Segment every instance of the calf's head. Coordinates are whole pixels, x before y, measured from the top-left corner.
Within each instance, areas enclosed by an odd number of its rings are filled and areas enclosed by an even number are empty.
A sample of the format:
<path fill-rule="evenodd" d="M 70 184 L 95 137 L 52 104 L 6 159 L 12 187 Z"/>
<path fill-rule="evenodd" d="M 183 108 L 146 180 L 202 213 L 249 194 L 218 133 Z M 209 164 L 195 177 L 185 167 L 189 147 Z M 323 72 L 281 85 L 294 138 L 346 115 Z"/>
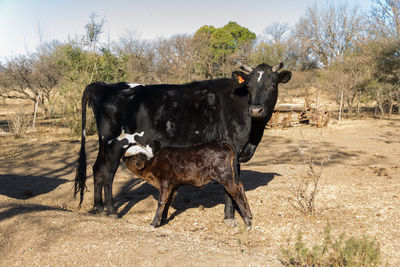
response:
<path fill-rule="evenodd" d="M 287 83 L 291 78 L 292 73 L 289 71 L 285 71 L 277 72 L 283 67 L 283 63 L 279 63 L 278 65 L 272 67 L 267 64 L 261 64 L 253 69 L 246 66 L 240 66 L 245 71 L 250 73 L 247 75 L 242 72 L 233 72 L 233 78 L 237 80 L 238 82 L 246 85 L 249 95 L 249 113 L 252 118 L 263 118 L 268 119 L 267 117 L 271 115 L 277 100 L 278 94 L 278 83 Z"/>
<path fill-rule="evenodd" d="M 137 171 L 141 171 L 146 167 L 147 159 L 146 155 L 140 153 L 138 154 L 133 156 L 126 159 L 125 161 L 127 165 L 128 169 L 132 170 L 133 172 L 136 168 Z"/>

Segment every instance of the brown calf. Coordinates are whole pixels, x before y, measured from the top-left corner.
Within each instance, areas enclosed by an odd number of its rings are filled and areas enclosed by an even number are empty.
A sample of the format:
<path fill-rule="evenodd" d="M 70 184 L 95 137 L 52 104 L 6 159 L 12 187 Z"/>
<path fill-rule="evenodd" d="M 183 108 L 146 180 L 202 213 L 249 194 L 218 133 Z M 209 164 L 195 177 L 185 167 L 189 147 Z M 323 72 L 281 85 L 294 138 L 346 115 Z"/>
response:
<path fill-rule="evenodd" d="M 173 197 L 173 193 L 180 185 L 191 185 L 197 187 L 201 187 L 214 180 L 223 185 L 225 189 L 236 203 L 239 209 L 245 223 L 249 228 L 251 225 L 252 216 L 242 184 L 237 185 L 235 181 L 239 178 L 237 171 L 237 161 L 235 153 L 232 147 L 226 143 L 221 143 L 213 142 L 204 144 L 181 148 L 173 147 L 162 148 L 155 156 L 148 160 L 144 154 L 140 154 L 130 157 L 124 158 L 124 162 L 129 170 L 155 187 L 159 190 L 158 207 L 151 226 L 155 227 L 159 226 L 162 220 L 166 219 L 168 213 L 168 209 Z"/>

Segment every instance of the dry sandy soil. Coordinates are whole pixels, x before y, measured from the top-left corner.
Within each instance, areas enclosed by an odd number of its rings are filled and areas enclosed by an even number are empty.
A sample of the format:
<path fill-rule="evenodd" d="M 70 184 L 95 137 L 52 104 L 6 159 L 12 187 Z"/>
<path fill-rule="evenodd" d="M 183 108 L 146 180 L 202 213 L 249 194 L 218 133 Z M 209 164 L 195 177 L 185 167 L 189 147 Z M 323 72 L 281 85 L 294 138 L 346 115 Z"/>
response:
<path fill-rule="evenodd" d="M 42 125 L 39 132 L 29 134 L 24 138 L 17 139 L 3 132 L 0 137 L 0 266 L 207 266 L 280 266 L 279 260 L 281 249 L 293 244 L 300 229 L 303 233 L 305 242 L 310 245 L 322 242 L 324 229 L 329 221 L 334 237 L 344 233 L 348 236 L 361 237 L 365 234 L 376 239 L 381 247 L 383 262 L 391 266 L 400 266 L 400 117 L 389 120 L 350 120 L 331 123 L 327 128 L 319 129 L 308 126 L 266 130 L 263 139 L 253 159 L 242 167 L 242 179 L 253 214 L 253 228 L 247 232 L 241 219 L 237 214 L 238 227 L 229 227 L 223 221 L 223 190 L 219 184 L 211 184 L 201 189 L 187 187 L 181 188 L 171 207 L 168 223 L 154 230 L 149 226 L 156 208 L 157 191 L 149 185 L 134 177 L 121 165 L 115 177 L 114 193 L 119 219 L 100 217 L 88 214 L 93 200 L 93 180 L 91 175 L 87 181 L 88 189 L 82 208 L 78 210 L 78 201 L 73 199 L 72 192 L 75 161 L 80 144 L 78 138 L 69 136 L 64 129 Z M 303 139 L 316 144 L 318 148 L 315 157 L 331 159 L 323 170 L 316 202 L 317 214 L 312 218 L 302 215 L 287 202 L 293 177 L 303 174 L 307 171 L 298 147 Z M 96 155 L 96 137 L 90 137 L 87 145 L 89 175 Z"/>

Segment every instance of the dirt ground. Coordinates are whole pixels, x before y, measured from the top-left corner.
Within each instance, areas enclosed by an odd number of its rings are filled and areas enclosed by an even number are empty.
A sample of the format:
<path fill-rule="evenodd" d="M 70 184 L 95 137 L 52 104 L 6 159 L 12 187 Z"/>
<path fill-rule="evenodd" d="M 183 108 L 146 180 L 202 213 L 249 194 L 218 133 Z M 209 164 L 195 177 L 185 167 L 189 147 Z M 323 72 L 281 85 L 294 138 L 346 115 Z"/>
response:
<path fill-rule="evenodd" d="M 68 135 L 66 129 L 42 125 L 39 132 L 27 134 L 25 138 L 16 139 L 3 131 L 0 135 L 0 266 L 208 266 L 280 266 L 279 256 L 282 248 L 294 243 L 299 229 L 303 232 L 304 241 L 311 246 L 323 239 L 323 230 L 329 221 L 334 237 L 344 233 L 348 236 L 361 237 L 366 234 L 379 242 L 382 253 L 382 260 L 390 266 L 400 266 L 400 117 L 394 117 L 390 120 L 348 120 L 331 123 L 327 128 L 319 129 L 309 126 L 267 129 L 252 161 L 242 166 L 242 179 L 253 214 L 253 228 L 247 232 L 240 217 L 236 214 L 238 226 L 229 228 L 223 221 L 223 190 L 221 186 L 213 183 L 201 189 L 187 187 L 181 188 L 171 207 L 167 224 L 155 229 L 149 226 L 156 208 L 157 191 L 149 185 L 134 177 L 121 165 L 115 177 L 114 188 L 115 205 L 118 209 L 119 219 L 100 217 L 88 214 L 93 201 L 93 183 L 91 168 L 96 156 L 96 137 L 90 137 L 87 143 L 88 157 L 88 188 L 82 208 L 78 210 L 78 201 L 73 199 L 72 192 L 75 161 L 80 144 L 78 138 Z M 323 171 L 316 203 L 317 215 L 311 219 L 294 209 L 286 199 L 290 195 L 291 177 L 306 172 L 299 149 L 302 139 L 316 143 L 318 148 L 316 156 L 330 159 Z"/>

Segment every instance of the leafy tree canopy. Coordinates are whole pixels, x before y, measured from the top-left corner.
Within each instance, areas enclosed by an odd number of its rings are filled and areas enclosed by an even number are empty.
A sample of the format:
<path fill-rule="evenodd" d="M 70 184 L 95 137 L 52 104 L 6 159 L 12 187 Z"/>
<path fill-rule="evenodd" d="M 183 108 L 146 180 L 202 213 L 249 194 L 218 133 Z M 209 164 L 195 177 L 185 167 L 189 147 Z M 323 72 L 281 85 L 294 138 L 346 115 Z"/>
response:
<path fill-rule="evenodd" d="M 252 43 L 256 38 L 256 34 L 252 32 L 248 29 L 239 25 L 235 22 L 230 22 L 224 26 L 219 28 L 209 25 L 205 25 L 200 28 L 195 34 L 195 38 L 200 37 L 207 38 L 209 47 L 213 56 L 214 62 L 219 62 L 225 58 L 226 56 L 235 52 L 243 46 L 247 44 Z"/>

